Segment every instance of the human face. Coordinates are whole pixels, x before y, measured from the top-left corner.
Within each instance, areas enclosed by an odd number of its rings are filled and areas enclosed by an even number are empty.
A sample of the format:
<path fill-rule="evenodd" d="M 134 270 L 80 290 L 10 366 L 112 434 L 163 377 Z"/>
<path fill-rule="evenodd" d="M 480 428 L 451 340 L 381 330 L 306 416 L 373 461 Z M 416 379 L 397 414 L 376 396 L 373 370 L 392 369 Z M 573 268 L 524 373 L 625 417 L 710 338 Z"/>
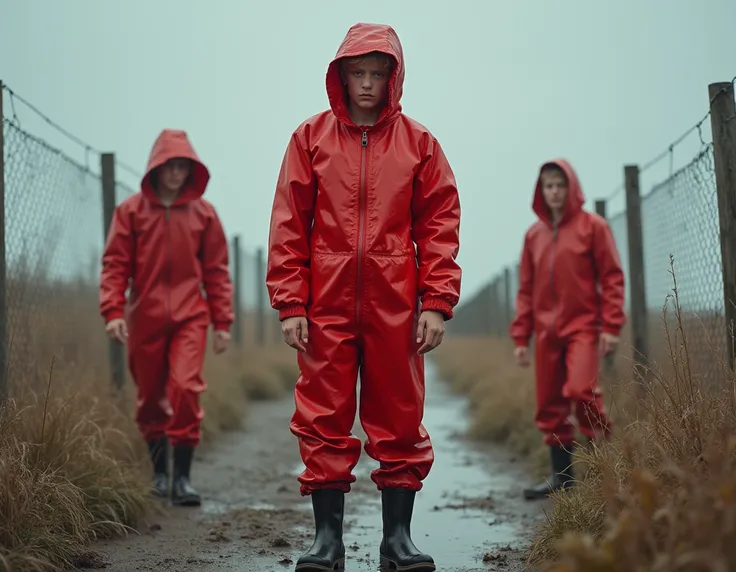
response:
<path fill-rule="evenodd" d="M 541 186 L 544 199 L 547 206 L 554 215 L 559 216 L 563 211 L 568 191 L 568 184 L 564 175 L 558 171 L 542 172 L 541 179 Z"/>
<path fill-rule="evenodd" d="M 385 59 L 372 55 L 353 61 L 345 61 L 343 71 L 351 107 L 364 112 L 374 112 L 379 111 L 386 101 L 388 81 L 391 68 L 387 64 Z"/>
<path fill-rule="evenodd" d="M 160 167 L 158 174 L 159 185 L 170 192 L 180 192 L 190 173 L 191 167 L 189 159 L 183 158 L 175 158 L 169 160 Z"/>

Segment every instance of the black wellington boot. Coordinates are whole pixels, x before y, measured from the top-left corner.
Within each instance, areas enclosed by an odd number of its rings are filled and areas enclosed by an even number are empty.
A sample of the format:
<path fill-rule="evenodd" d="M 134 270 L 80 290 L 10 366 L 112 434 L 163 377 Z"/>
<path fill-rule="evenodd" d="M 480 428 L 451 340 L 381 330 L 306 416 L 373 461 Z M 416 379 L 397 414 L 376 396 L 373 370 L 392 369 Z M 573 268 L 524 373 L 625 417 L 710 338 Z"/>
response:
<path fill-rule="evenodd" d="M 194 489 L 190 483 L 190 472 L 194 449 L 192 446 L 178 446 L 174 448 L 174 465 L 172 495 L 172 504 L 179 506 L 199 506 L 201 502 L 200 494 Z"/>
<path fill-rule="evenodd" d="M 167 498 L 169 494 L 169 475 L 168 466 L 169 446 L 168 439 L 164 437 L 157 440 L 148 442 L 149 455 L 153 466 L 153 482 L 151 491 L 153 495 L 163 498 Z"/>
<path fill-rule="evenodd" d="M 345 549 L 343 541 L 343 521 L 345 492 L 334 490 L 319 490 L 311 493 L 311 497 L 315 523 L 315 539 L 313 544 L 307 552 L 298 559 L 295 570 L 302 572 L 343 571 L 345 566 Z"/>
<path fill-rule="evenodd" d="M 405 488 L 387 488 L 382 491 L 383 531 L 383 537 L 380 547 L 380 570 L 390 571 L 433 572 L 436 568 L 432 557 L 419 551 L 412 541 L 410 528 L 416 492 Z"/>
<path fill-rule="evenodd" d="M 544 482 L 524 490 L 524 497 L 528 500 L 533 500 L 546 498 L 550 494 L 555 491 L 571 488 L 574 484 L 572 470 L 572 446 L 563 447 L 561 446 L 551 446 L 550 450 L 552 471 L 552 475 Z"/>

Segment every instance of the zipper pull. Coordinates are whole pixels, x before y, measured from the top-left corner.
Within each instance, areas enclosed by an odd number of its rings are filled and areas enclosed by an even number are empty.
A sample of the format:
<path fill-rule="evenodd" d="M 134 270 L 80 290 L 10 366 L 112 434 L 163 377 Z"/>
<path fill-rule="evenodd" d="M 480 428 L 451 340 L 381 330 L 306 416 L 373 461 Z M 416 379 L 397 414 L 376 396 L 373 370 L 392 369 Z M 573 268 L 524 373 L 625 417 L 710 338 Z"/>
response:
<path fill-rule="evenodd" d="M 363 131 L 362 136 L 362 147 L 367 147 L 368 142 L 368 138 L 367 131 Z"/>

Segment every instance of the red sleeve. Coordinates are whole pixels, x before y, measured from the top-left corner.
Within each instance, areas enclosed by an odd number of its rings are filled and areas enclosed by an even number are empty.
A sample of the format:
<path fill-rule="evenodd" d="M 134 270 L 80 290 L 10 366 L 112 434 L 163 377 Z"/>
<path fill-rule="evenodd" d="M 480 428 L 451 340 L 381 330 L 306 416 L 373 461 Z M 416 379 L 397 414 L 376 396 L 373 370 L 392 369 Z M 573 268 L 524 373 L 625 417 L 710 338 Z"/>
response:
<path fill-rule="evenodd" d="M 515 312 L 515 317 L 511 323 L 509 329 L 510 336 L 514 341 L 515 346 L 520 347 L 528 347 L 533 331 L 533 291 L 534 269 L 529 242 L 529 237 L 527 233 L 524 240 L 519 268 L 519 286 L 516 299 Z"/>
<path fill-rule="evenodd" d="M 441 312 L 447 321 L 452 319 L 454 309 L 459 299 L 461 283 L 461 269 L 456 260 L 459 250 L 460 201 L 454 174 L 438 141 L 431 137 L 414 183 L 412 206 L 412 235 L 417 247 L 419 274 L 419 295 L 422 301 L 422 310 L 431 310 Z"/>
<path fill-rule="evenodd" d="M 215 331 L 229 331 L 230 327 L 234 320 L 233 299 L 233 287 L 229 270 L 229 256 L 228 243 L 220 220 L 214 208 L 210 204 L 211 216 L 204 233 L 201 258 L 203 270 L 203 285 L 210 310 L 211 321 Z"/>
<path fill-rule="evenodd" d="M 266 275 L 266 281 L 272 307 L 278 311 L 280 320 L 296 316 L 306 316 L 306 309 L 309 299 L 310 271 L 309 266 L 310 255 L 309 246 L 317 188 L 316 177 L 311 167 L 311 157 L 300 131 L 296 131 L 292 136 L 283 158 L 278 179 L 271 213 L 269 239 L 269 250 Z"/>
<path fill-rule="evenodd" d="M 129 211 L 124 204 L 118 206 L 114 211 L 103 254 L 99 293 L 100 312 L 106 323 L 114 319 L 123 318 L 126 299 L 126 293 L 132 273 L 135 244 L 135 240 L 132 232 Z"/>
<path fill-rule="evenodd" d="M 603 331 L 618 336 L 626 321 L 624 309 L 625 289 L 625 279 L 614 237 L 607 222 L 598 216 L 594 221 L 594 256 L 598 279 L 601 288 L 602 298 L 602 306 L 601 310 Z"/>

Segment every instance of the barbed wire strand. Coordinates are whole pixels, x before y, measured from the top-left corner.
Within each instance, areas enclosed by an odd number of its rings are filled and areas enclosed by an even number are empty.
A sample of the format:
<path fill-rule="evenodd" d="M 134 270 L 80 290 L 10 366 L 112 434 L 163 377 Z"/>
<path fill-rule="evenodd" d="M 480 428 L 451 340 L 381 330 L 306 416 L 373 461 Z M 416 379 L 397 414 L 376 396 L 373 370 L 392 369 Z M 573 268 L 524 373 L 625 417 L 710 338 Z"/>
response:
<path fill-rule="evenodd" d="M 668 145 L 666 149 L 645 163 L 639 170 L 640 174 L 645 172 L 665 158 L 670 156 L 670 176 L 673 173 L 674 149 L 696 130 L 697 130 L 701 144 L 701 151 L 709 144 L 703 139 L 702 127 L 711 115 L 711 108 L 714 101 L 717 97 L 726 91 L 726 88 L 721 88 L 711 99 L 709 103 L 709 107 L 703 118 L 697 122 L 688 129 L 671 143 Z M 603 200 L 610 201 L 626 189 L 624 184 L 620 184 L 610 193 L 602 198 Z M 732 85 L 736 84 L 736 75 L 729 83 Z"/>
<path fill-rule="evenodd" d="M 104 152 L 89 144 L 60 125 L 23 97 L 18 94 L 6 84 L 2 83 L 3 90 L 7 91 L 9 95 L 12 110 L 18 126 L 20 127 L 20 122 L 15 107 L 15 100 L 20 102 L 32 111 L 43 120 L 51 127 L 56 130 L 75 143 L 82 147 L 85 151 L 87 162 L 90 151 L 101 156 Z M 142 177 L 141 173 L 116 157 L 115 163 L 121 168 L 139 179 Z"/>

